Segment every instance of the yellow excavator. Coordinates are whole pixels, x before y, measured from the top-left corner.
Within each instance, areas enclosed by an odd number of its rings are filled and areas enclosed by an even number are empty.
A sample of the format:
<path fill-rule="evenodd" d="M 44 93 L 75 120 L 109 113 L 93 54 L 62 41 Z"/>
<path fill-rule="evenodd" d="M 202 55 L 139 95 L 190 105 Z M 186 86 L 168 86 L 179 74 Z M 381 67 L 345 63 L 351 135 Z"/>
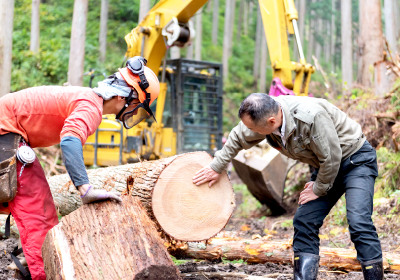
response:
<path fill-rule="evenodd" d="M 152 105 L 158 122 L 143 122 L 129 130 L 124 129 L 122 124 L 114 119 L 114 116 L 104 116 L 103 120 L 95 134 L 89 137 L 83 149 L 85 164 L 104 166 L 135 162 L 142 158 L 151 160 L 197 150 L 207 151 L 211 154 L 222 146 L 222 66 L 218 63 L 182 59 L 166 61 L 167 49 L 173 46 L 184 47 L 192 42 L 195 32 L 190 19 L 208 0 L 160 0 L 149 12 L 140 24 L 124 37 L 128 46 L 126 58 L 140 55 L 148 60 L 147 66 L 160 76 L 161 91 L 157 101 Z M 260 9 L 267 41 L 274 77 L 269 94 L 275 96 L 283 94 L 308 95 L 308 87 L 314 67 L 305 61 L 297 26 L 298 15 L 293 0 L 259 0 Z M 240 177 L 248 186 L 251 192 L 263 203 L 267 204 L 274 213 L 282 212 L 283 185 L 278 177 L 286 177 L 287 162 L 276 151 L 264 147 L 258 152 L 239 154 L 233 163 Z M 300 57 L 299 63 L 290 60 L 288 33 L 295 35 Z M 268 176 L 265 171 L 272 164 L 277 167 L 284 176 Z M 264 168 L 260 169 L 259 159 L 263 161 Z M 258 194 L 260 189 L 267 190 Z M 253 192 L 251 186 L 258 190 Z"/>

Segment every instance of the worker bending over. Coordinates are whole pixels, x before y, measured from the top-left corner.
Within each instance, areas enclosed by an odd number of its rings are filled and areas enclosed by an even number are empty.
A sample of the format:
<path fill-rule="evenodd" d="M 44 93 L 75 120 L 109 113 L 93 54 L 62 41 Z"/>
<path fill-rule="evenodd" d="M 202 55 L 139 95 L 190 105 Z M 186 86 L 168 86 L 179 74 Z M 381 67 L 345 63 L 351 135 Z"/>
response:
<path fill-rule="evenodd" d="M 314 166 L 316 170 L 300 195 L 299 206 L 293 220 L 294 230 L 293 246 L 294 254 L 294 280 L 317 279 L 319 263 L 319 231 L 325 217 L 344 193 L 346 198 L 347 218 L 352 241 L 357 251 L 357 259 L 361 262 L 364 278 L 376 280 L 383 279 L 382 251 L 379 239 L 371 218 L 373 207 L 374 183 L 378 174 L 376 152 L 366 140 L 360 125 L 349 118 L 346 114 L 324 99 L 293 96 L 281 96 L 274 98 L 262 93 L 253 93 L 242 102 L 239 111 L 240 122 L 231 132 L 227 141 L 222 150 L 217 152 L 213 162 L 196 173 L 192 181 L 198 185 L 208 182 L 210 186 L 219 179 L 220 173 L 241 149 L 248 149 L 266 138 L 269 144 L 285 156 Z"/>
<path fill-rule="evenodd" d="M 93 134 L 101 123 L 103 114 L 116 114 L 116 118 L 123 122 L 125 128 L 129 129 L 144 119 L 149 117 L 154 116 L 149 106 L 158 96 L 160 88 L 157 76 L 146 65 L 147 61 L 141 57 L 135 57 L 128 60 L 127 67 L 121 69 L 113 75 L 98 83 L 98 87 L 93 89 L 82 87 L 45 86 L 30 88 L 17 92 L 8 94 L 0 99 L 0 179 L 7 171 L 9 176 L 15 175 L 15 172 L 5 169 L 1 170 L 1 162 L 8 158 L 15 156 L 15 150 L 7 148 L 20 139 L 21 141 L 18 156 L 24 163 L 18 161 L 16 166 L 16 177 L 9 180 L 0 180 L 0 198 L 2 189 L 6 183 L 17 181 L 17 192 L 14 199 L 0 207 L 0 212 L 7 213 L 11 212 L 16 222 L 19 232 L 23 249 L 30 271 L 33 280 L 46 279 L 41 252 L 41 248 L 48 231 L 58 223 L 58 218 L 50 189 L 41 165 L 30 148 L 46 147 L 60 143 L 66 168 L 73 183 L 80 193 L 83 204 L 101 200 L 110 199 L 121 202 L 119 194 L 95 188 L 89 182 L 83 159 L 82 146 L 89 136 Z M 29 160 L 29 153 L 34 156 Z"/>

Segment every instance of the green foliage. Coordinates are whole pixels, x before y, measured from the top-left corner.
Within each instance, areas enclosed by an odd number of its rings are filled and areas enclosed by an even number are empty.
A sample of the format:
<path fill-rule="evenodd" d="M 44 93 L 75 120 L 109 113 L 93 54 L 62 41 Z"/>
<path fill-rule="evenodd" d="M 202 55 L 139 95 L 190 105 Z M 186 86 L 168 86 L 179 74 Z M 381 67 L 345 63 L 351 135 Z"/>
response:
<path fill-rule="evenodd" d="M 170 256 L 175 265 L 178 266 L 186 263 L 192 261 L 190 260 L 180 260 L 176 259 L 177 258 L 171 255 Z"/>
<path fill-rule="evenodd" d="M 260 202 L 251 194 L 247 188 L 247 186 L 243 184 L 234 184 L 233 187 L 236 196 L 241 196 L 242 203 L 238 205 L 236 210 L 235 212 L 235 216 L 243 217 L 246 218 L 250 216 L 254 211 L 259 210 L 260 210 L 262 206 Z"/>
<path fill-rule="evenodd" d="M 33 54 L 29 49 L 30 42 L 31 0 L 15 0 L 12 64 L 12 92 L 30 87 L 44 85 L 61 85 L 67 81 L 72 18 L 74 1 L 46 1 L 40 4 L 40 50 L 38 54 Z M 122 62 L 126 47 L 124 36 L 137 25 L 139 0 L 117 0 L 113 2 L 109 9 L 108 34 L 108 47 L 106 61 L 103 65 L 98 61 L 99 51 L 99 44 L 98 40 L 100 19 L 101 0 L 90 0 L 86 32 L 85 57 L 85 71 L 94 68 L 108 74 L 115 72 Z M 88 87 L 89 77 L 85 77 L 84 82 Z"/>
<path fill-rule="evenodd" d="M 388 197 L 394 193 L 398 188 L 400 180 L 400 167 L 398 164 L 400 161 L 400 153 L 396 153 L 389 151 L 387 148 L 383 147 L 377 150 L 377 155 L 380 168 L 379 169 L 379 175 L 376 181 L 376 186 L 375 184 L 376 192 L 375 197 Z"/>
<path fill-rule="evenodd" d="M 221 258 L 221 259 L 224 265 L 225 264 L 242 264 L 247 265 L 247 262 L 242 259 L 238 260 L 228 260 L 224 257 Z"/>

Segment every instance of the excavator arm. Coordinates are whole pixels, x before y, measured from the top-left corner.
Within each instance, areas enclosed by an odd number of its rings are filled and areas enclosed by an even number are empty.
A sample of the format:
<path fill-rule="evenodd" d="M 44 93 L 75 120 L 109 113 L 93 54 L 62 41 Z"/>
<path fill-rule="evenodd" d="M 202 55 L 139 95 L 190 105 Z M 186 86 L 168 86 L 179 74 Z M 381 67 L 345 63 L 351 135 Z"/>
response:
<path fill-rule="evenodd" d="M 189 20 L 208 0 L 161 0 L 151 9 L 141 23 L 128 34 L 125 37 L 128 47 L 126 55 L 128 57 L 138 56 L 140 55 L 144 57 L 148 60 L 147 66 L 153 70 L 157 75 L 163 58 L 168 47 L 175 45 L 182 47 L 194 37 L 193 30 L 189 24 Z M 168 38 L 167 40 L 164 36 Z"/>
<path fill-rule="evenodd" d="M 316 69 L 310 64 L 306 63 L 304 56 L 298 29 L 297 24 L 298 14 L 294 4 L 293 0 L 259 0 L 260 10 L 262 17 L 270 58 L 271 64 L 273 71 L 273 77 L 279 79 L 285 87 L 293 91 L 295 95 L 308 95 L 308 91 L 311 75 Z M 296 62 L 291 61 L 289 49 L 288 33 L 295 35 L 297 45 L 299 53 L 300 61 Z M 274 83 L 278 80 L 274 79 L 271 90 L 274 90 Z M 292 70 L 295 74 L 294 83 L 292 76 Z"/>

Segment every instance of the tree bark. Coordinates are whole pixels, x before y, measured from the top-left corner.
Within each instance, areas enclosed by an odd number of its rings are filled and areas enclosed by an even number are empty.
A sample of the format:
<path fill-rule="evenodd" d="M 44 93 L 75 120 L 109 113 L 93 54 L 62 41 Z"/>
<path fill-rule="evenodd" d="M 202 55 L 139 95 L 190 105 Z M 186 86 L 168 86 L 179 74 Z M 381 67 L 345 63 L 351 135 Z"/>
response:
<path fill-rule="evenodd" d="M 213 28 L 212 29 L 212 43 L 215 45 L 217 45 L 218 41 L 218 35 L 219 17 L 219 0 L 214 0 L 213 3 L 213 7 L 212 24 Z"/>
<path fill-rule="evenodd" d="M 238 42 L 240 42 L 242 33 L 243 18 L 244 10 L 245 0 L 240 0 L 239 12 L 239 16 L 237 26 L 237 34 L 236 38 Z"/>
<path fill-rule="evenodd" d="M 201 60 L 202 42 L 202 14 L 203 8 L 200 8 L 200 9 L 196 15 L 195 17 L 196 19 L 196 29 L 195 48 L 195 52 L 194 50 L 195 56 L 195 60 Z"/>
<path fill-rule="evenodd" d="M 259 88 L 259 92 L 264 93 L 268 92 L 267 91 L 266 84 L 266 79 L 267 79 L 266 75 L 267 67 L 267 44 L 265 32 L 264 28 L 262 28 L 261 43 L 261 54 L 260 67 Z"/>
<path fill-rule="evenodd" d="M 384 2 L 384 6 L 385 28 L 385 36 L 390 48 L 393 52 L 397 52 L 397 40 L 396 27 L 395 10 L 396 6 L 395 4 L 395 0 L 385 0 Z"/>
<path fill-rule="evenodd" d="M 173 59 L 179 59 L 181 57 L 180 52 L 180 48 L 176 46 L 174 46 L 170 48 L 170 58 Z"/>
<path fill-rule="evenodd" d="M 107 26 L 108 18 L 109 0 L 102 0 L 101 5 L 100 29 L 99 38 L 99 58 L 100 62 L 104 63 L 105 61 L 106 56 L 107 40 Z"/>
<path fill-rule="evenodd" d="M 7 94 L 11 91 L 11 79 L 12 57 L 12 37 L 13 29 L 14 7 L 14 0 L 0 0 L 0 97 L 1 97 Z"/>
<path fill-rule="evenodd" d="M 256 35 L 254 56 L 253 69 L 253 76 L 255 81 L 259 80 L 260 72 L 260 62 L 261 48 L 261 44 L 263 28 L 262 19 L 260 11 L 259 6 L 257 6 L 257 14 Z"/>
<path fill-rule="evenodd" d="M 233 40 L 235 21 L 236 2 L 236 0 L 231 0 L 231 8 L 229 30 L 228 37 L 229 35 L 228 45 L 229 43 L 228 54 L 229 52 L 228 57 L 231 57 L 232 55 Z"/>
<path fill-rule="evenodd" d="M 30 46 L 30 50 L 34 53 L 38 53 L 40 45 L 39 41 L 40 35 L 40 0 L 32 0 L 32 6 L 31 27 Z"/>
<path fill-rule="evenodd" d="M 82 86 L 83 84 L 84 63 L 85 53 L 85 48 L 86 28 L 88 8 L 88 0 L 75 0 L 74 4 L 74 8 L 71 33 L 70 51 L 69 58 L 68 77 L 68 81 L 70 85 L 77 86 Z"/>
<path fill-rule="evenodd" d="M 336 4 L 336 0 L 332 0 L 331 13 L 331 22 L 330 29 L 331 33 L 330 44 L 330 54 L 331 60 L 330 58 L 331 67 L 331 71 L 334 72 L 335 72 L 335 31 L 336 33 L 335 26 L 335 20 Z"/>
<path fill-rule="evenodd" d="M 214 238 L 207 241 L 207 245 L 190 242 L 186 243 L 174 248 L 168 249 L 172 255 L 182 258 L 190 258 L 212 260 L 220 260 L 223 258 L 230 261 L 237 260 L 243 260 L 249 263 L 265 263 L 269 262 L 278 263 L 292 263 L 293 254 L 292 241 L 269 241 L 260 239 L 252 240 L 247 240 L 239 238 Z M 350 271 L 353 270 L 361 270 L 361 266 L 357 258 L 357 254 L 355 250 L 349 249 L 320 247 L 320 266 L 326 266 L 332 269 L 336 268 Z M 390 253 L 383 253 L 384 267 L 391 271 L 400 273 L 400 254 Z M 390 265 L 388 262 L 390 259 Z"/>
<path fill-rule="evenodd" d="M 223 49 L 223 62 L 222 60 L 223 66 L 223 76 L 224 80 L 228 80 L 229 70 L 229 52 L 230 44 L 229 40 L 230 20 L 232 11 L 233 1 L 235 0 L 226 0 L 225 5 L 225 11 L 224 28 Z"/>
<path fill-rule="evenodd" d="M 315 22 L 314 15 L 315 13 L 313 9 L 312 8 L 312 4 L 310 7 L 310 17 L 308 31 L 308 39 L 307 54 L 307 58 L 306 60 L 310 63 L 313 54 L 314 48 L 313 50 L 314 44 L 314 30 Z M 311 0 L 311 4 L 315 2 L 315 0 Z"/>
<path fill-rule="evenodd" d="M 180 279 L 179 272 L 167 252 L 160 237 L 138 198 L 124 196 L 122 204 L 109 201 L 85 205 L 67 216 L 63 217 L 59 224 L 49 231 L 42 247 L 42 252 L 47 279 L 71 279 L 145 279 Z"/>
<path fill-rule="evenodd" d="M 379 61 L 383 60 L 383 38 L 381 19 L 381 8 L 379 0 L 374 0 L 364 1 L 360 0 L 360 2 L 364 2 L 360 6 L 362 10 L 360 11 L 361 19 L 360 33 L 361 35 L 361 55 L 362 59 L 361 76 L 360 74 L 362 86 L 371 87 L 372 85 L 372 79 L 373 71 L 370 70 L 373 69 L 373 64 Z"/>
<path fill-rule="evenodd" d="M 147 211 L 149 216 L 157 222 L 161 230 L 174 239 L 191 241 L 208 239 L 218 233 L 225 225 L 233 211 L 234 205 L 234 194 L 225 171 L 219 181 L 210 189 L 207 184 L 196 186 L 192 183 L 192 178 L 198 170 L 210 163 L 212 159 L 206 152 L 197 152 L 195 153 L 188 153 L 160 160 L 89 170 L 88 175 L 91 185 L 96 188 L 128 194 L 139 198 Z M 65 216 L 81 206 L 81 200 L 78 192 L 70 180 L 68 174 L 50 177 L 48 180 L 56 207 L 61 215 Z M 180 186 L 178 190 L 170 189 Z M 170 183 L 165 186 L 165 182 Z"/>
<path fill-rule="evenodd" d="M 186 52 L 186 56 L 184 56 L 188 59 L 191 59 L 192 61 L 193 57 L 193 50 L 194 48 L 192 43 L 188 46 L 187 47 Z"/>
<path fill-rule="evenodd" d="M 352 40 L 352 35 L 351 0 L 341 0 L 341 45 L 342 56 L 341 61 L 342 79 L 343 89 L 348 90 L 352 88 L 353 76 L 352 65 L 353 61 Z"/>
<path fill-rule="evenodd" d="M 140 4 L 139 13 L 138 23 L 140 23 L 144 18 L 146 16 L 150 9 L 150 0 L 140 0 Z"/>
<path fill-rule="evenodd" d="M 248 23 L 249 25 L 248 19 L 248 15 L 249 3 L 246 1 L 244 1 L 243 14 L 243 30 L 244 28 L 243 32 L 245 36 L 248 36 Z"/>

